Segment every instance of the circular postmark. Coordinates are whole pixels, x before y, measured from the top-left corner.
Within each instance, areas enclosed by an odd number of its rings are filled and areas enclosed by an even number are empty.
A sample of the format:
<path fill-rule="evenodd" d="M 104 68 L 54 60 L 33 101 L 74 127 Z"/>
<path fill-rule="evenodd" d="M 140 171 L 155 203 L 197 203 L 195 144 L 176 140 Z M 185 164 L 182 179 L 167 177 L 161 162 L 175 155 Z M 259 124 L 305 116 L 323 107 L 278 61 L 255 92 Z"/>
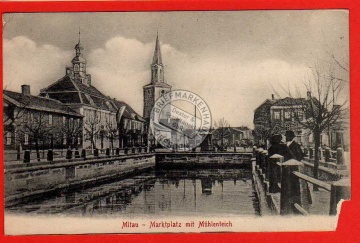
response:
<path fill-rule="evenodd" d="M 155 143 L 159 144 L 163 147 L 171 150 L 180 151 L 187 151 L 198 147 L 204 140 L 209 132 L 211 125 L 211 115 L 209 107 L 203 99 L 195 93 L 184 90 L 175 90 L 163 94 L 156 100 L 152 109 L 150 117 L 150 130 Z"/>

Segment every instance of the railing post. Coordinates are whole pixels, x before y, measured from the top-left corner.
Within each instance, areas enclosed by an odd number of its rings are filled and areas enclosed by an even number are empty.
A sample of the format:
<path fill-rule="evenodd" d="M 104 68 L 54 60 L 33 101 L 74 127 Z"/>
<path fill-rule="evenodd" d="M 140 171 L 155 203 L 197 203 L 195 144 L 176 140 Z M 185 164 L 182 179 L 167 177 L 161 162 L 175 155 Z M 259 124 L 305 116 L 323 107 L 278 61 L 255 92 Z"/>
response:
<path fill-rule="evenodd" d="M 337 206 L 341 199 L 348 200 L 346 199 L 350 199 L 350 179 L 348 178 L 343 178 L 345 179 L 341 179 L 338 181 L 334 182 L 331 186 L 330 206 L 330 215 L 336 215 L 337 213 Z"/>
<path fill-rule="evenodd" d="M 270 157 L 269 158 L 268 164 L 269 166 L 269 192 L 271 193 L 275 193 L 280 192 L 280 187 L 279 189 L 278 183 L 280 183 L 281 175 L 280 169 L 281 167 L 277 165 L 277 162 L 282 163 L 283 163 L 284 159 L 284 157 L 280 155 L 276 154 L 275 154 Z"/>
<path fill-rule="evenodd" d="M 342 166 L 344 165 L 344 161 L 343 150 L 342 148 L 337 148 L 336 157 L 337 165 L 340 166 L 338 165 Z"/>
<path fill-rule="evenodd" d="M 94 151 L 94 157 L 98 158 L 99 156 L 99 149 L 95 148 Z"/>
<path fill-rule="evenodd" d="M 261 164 L 261 156 L 263 149 L 264 148 L 260 148 L 257 150 L 256 163 L 259 167 Z"/>
<path fill-rule="evenodd" d="M 80 153 L 78 149 L 79 148 L 76 148 L 74 154 L 75 158 L 80 158 Z"/>
<path fill-rule="evenodd" d="M 330 152 L 330 148 L 328 147 L 326 147 L 324 151 L 324 161 L 326 162 L 330 162 L 330 156 L 331 156 Z"/>
<path fill-rule="evenodd" d="M 47 161 L 53 161 L 53 150 L 49 149 L 47 153 Z"/>
<path fill-rule="evenodd" d="M 66 159 L 70 160 L 72 157 L 72 152 L 71 148 L 68 148 L 66 155 Z"/>
<path fill-rule="evenodd" d="M 263 172 L 265 175 L 266 180 L 269 180 L 269 164 L 268 151 L 266 150 L 262 153 L 264 153 L 264 163 L 263 167 L 265 171 Z"/>
<path fill-rule="evenodd" d="M 309 149 L 310 154 L 309 152 L 309 159 L 312 159 L 314 156 L 314 150 L 311 146 Z"/>
<path fill-rule="evenodd" d="M 266 167 L 267 151 L 268 150 L 263 150 L 261 154 L 261 164 L 260 166 L 263 171 L 263 173 L 266 172 L 264 171 Z"/>
<path fill-rule="evenodd" d="M 106 148 L 106 156 L 109 157 L 110 157 L 110 148 Z"/>
<path fill-rule="evenodd" d="M 82 149 L 81 156 L 85 161 L 86 159 L 86 150 L 84 149 Z"/>
<path fill-rule="evenodd" d="M 257 147 L 255 146 L 253 146 L 253 156 L 257 155 L 256 154 Z"/>
<path fill-rule="evenodd" d="M 30 163 L 30 160 L 31 154 L 30 150 L 25 150 L 24 153 L 24 157 L 23 162 L 26 163 Z"/>
<path fill-rule="evenodd" d="M 280 214 L 283 215 L 295 214 L 298 212 L 294 210 L 294 204 L 297 203 L 306 210 L 310 209 L 309 208 L 309 194 L 306 181 L 302 180 L 293 175 L 294 170 L 303 173 L 304 169 L 304 164 L 296 160 L 292 159 L 287 161 L 282 164 L 281 186 L 280 209 Z"/>

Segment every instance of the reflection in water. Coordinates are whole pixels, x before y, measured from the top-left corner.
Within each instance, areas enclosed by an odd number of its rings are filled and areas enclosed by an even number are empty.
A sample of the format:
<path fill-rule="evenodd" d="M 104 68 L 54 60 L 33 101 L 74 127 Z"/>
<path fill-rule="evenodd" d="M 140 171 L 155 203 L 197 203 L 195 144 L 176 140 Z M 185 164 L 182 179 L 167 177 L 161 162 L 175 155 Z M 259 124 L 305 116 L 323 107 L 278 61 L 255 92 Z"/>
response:
<path fill-rule="evenodd" d="M 210 195 L 212 191 L 211 192 L 212 188 L 213 182 L 210 178 L 205 178 L 201 179 L 201 181 L 202 193 L 205 194 Z"/>
<path fill-rule="evenodd" d="M 132 178 L 114 182 L 78 191 L 64 193 L 46 199 L 34 201 L 25 205 L 21 205 L 8 209 L 9 211 L 22 212 L 29 212 L 41 214 L 50 214 L 59 213 L 73 215 L 93 216 L 98 215 L 116 215 L 167 214 L 178 214 L 182 215 L 198 213 L 204 215 L 220 214 L 223 213 L 228 214 L 251 215 L 258 214 L 258 202 L 253 187 L 251 176 L 251 172 L 243 169 L 232 169 L 224 170 L 217 170 L 185 171 L 186 170 L 148 172 Z"/>

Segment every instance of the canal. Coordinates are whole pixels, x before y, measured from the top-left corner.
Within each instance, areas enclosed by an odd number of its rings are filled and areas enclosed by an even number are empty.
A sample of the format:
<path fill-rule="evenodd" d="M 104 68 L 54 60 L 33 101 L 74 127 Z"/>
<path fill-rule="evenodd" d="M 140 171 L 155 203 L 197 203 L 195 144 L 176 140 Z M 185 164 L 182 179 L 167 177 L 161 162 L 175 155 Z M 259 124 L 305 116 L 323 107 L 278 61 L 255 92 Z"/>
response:
<path fill-rule="evenodd" d="M 252 175 L 250 169 L 204 169 L 200 170 L 153 170 L 125 179 L 119 180 L 89 188 L 73 191 L 59 192 L 55 195 L 31 201 L 8 208 L 7 212 L 19 214 L 61 214 L 75 216 L 88 216 L 92 217 L 101 216 L 113 217 L 120 216 L 127 216 L 131 217 L 143 215 L 217 215 L 259 215 L 258 200 L 253 186 Z"/>

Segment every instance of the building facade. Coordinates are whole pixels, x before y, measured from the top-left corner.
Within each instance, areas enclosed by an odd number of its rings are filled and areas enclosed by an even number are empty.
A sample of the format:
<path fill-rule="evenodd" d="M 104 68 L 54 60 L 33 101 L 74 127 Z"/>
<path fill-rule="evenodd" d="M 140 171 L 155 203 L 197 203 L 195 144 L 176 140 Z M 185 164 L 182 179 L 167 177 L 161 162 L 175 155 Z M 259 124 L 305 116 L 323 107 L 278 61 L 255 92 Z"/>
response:
<path fill-rule="evenodd" d="M 268 141 L 272 134 L 280 134 L 284 135 L 286 131 L 291 130 L 295 132 L 297 142 L 302 144 L 304 146 L 313 146 L 314 142 L 314 138 L 311 130 L 304 128 L 298 121 L 309 119 L 304 112 L 304 107 L 307 105 L 315 104 L 314 109 L 320 105 L 316 105 L 316 102 L 319 103 L 315 98 L 311 97 L 311 93 L 307 92 L 307 98 L 291 98 L 287 97 L 282 99 L 275 99 L 273 94 L 271 99 L 265 100 L 254 112 L 254 127 L 255 141 L 258 145 L 269 146 Z M 346 147 L 349 143 L 349 125 L 349 117 L 348 113 L 344 112 L 343 113 L 336 123 L 323 131 L 320 136 L 320 140 L 321 146 L 329 146 L 335 149 L 338 146 Z"/>
<path fill-rule="evenodd" d="M 273 134 L 280 134 L 284 136 L 286 131 L 291 130 L 295 132 L 297 142 L 298 142 L 304 145 L 309 145 L 309 138 L 311 133 L 302 127 L 302 125 L 297 121 L 301 120 L 306 119 L 303 110 L 303 106 L 312 99 L 310 93 L 308 93 L 306 98 L 294 98 L 288 97 L 280 99 L 275 99 L 274 95 L 272 95 L 272 99 L 268 99 L 263 102 L 259 107 L 255 109 L 254 114 L 254 129 L 255 141 L 258 145 L 269 146 L 268 141 Z"/>
<path fill-rule="evenodd" d="M 37 149 L 52 149 L 74 147 L 82 147 L 82 130 L 83 116 L 68 106 L 56 100 L 31 95 L 29 85 L 22 85 L 22 93 L 4 90 L 3 93 L 3 103 L 4 143 L 5 150 Z"/>
<path fill-rule="evenodd" d="M 86 68 L 87 63 L 83 56 L 82 50 L 84 49 L 79 40 L 75 47 L 75 57 L 71 60 L 72 66 L 66 67 L 65 76 L 49 86 L 41 90 L 39 96 L 57 100 L 65 104 L 83 116 L 83 126 L 81 138 L 82 142 L 84 148 L 111 148 L 124 147 L 138 145 L 142 145 L 144 134 L 144 119 L 138 114 L 126 103 L 109 97 L 100 92 L 96 87 L 92 85 L 91 79 L 91 75 L 87 73 Z"/>

